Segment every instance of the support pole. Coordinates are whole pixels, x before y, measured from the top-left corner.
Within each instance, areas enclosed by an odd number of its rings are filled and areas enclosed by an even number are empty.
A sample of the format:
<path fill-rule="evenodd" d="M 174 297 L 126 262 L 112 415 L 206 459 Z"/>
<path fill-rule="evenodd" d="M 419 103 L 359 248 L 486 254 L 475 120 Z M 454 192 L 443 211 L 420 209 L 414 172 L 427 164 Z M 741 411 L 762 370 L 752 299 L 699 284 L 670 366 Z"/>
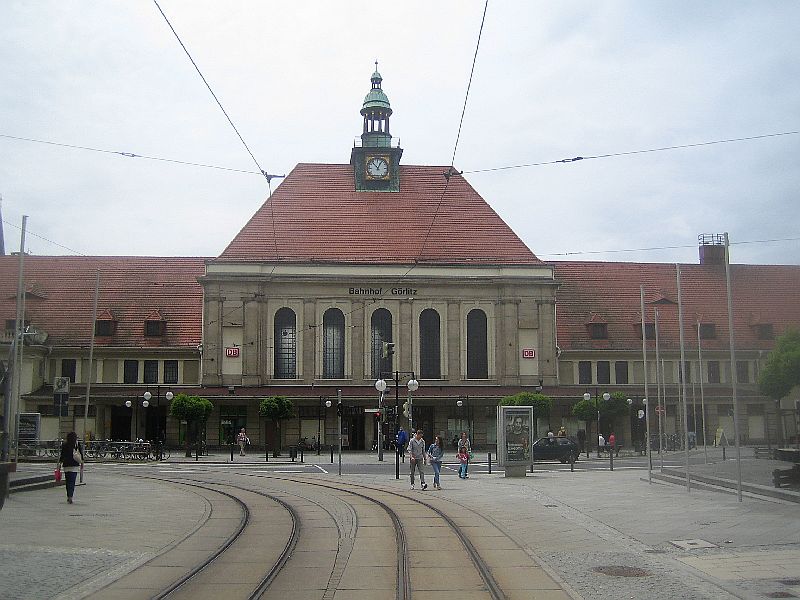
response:
<path fill-rule="evenodd" d="M 337 389 L 337 394 L 338 432 L 338 474 L 340 477 L 342 473 L 341 469 L 342 459 L 342 416 L 341 418 L 342 408 L 341 389 Z"/>
<path fill-rule="evenodd" d="M 737 393 L 737 384 L 736 359 L 734 337 L 732 303 L 732 294 L 730 272 L 729 239 L 727 232 L 724 232 L 727 299 L 728 320 L 730 348 L 732 398 L 734 422 L 734 436 L 736 449 L 737 471 L 737 491 L 738 501 L 742 503 L 742 484 L 741 461 L 740 438 Z"/>
<path fill-rule="evenodd" d="M 396 410 L 395 417 L 396 421 L 395 425 L 395 430 L 399 429 L 398 428 L 400 411 L 399 396 L 399 371 L 395 371 L 395 400 Z M 399 480 L 400 450 L 399 443 L 396 443 L 396 462 L 396 480 Z"/>
<path fill-rule="evenodd" d="M 700 327 L 700 323 L 699 319 L 697 323 L 698 343 L 699 380 L 700 390 L 702 425 L 702 440 L 704 451 L 704 461 L 706 465 L 708 462 L 708 458 L 706 436 L 706 416 L 704 402 L 704 395 L 703 376 L 704 372 L 703 367 L 701 347 Z M 695 416 L 695 422 L 696 420 L 696 414 Z"/>
<path fill-rule="evenodd" d="M 689 451 L 688 424 L 687 387 L 685 356 L 683 316 L 680 271 L 680 265 L 676 263 L 676 272 L 678 303 L 679 331 L 680 353 L 680 369 L 682 384 L 681 386 L 682 392 L 685 457 L 686 481 L 687 493 L 690 492 Z"/>
<path fill-rule="evenodd" d="M 647 348 L 646 323 L 646 317 L 644 305 L 644 286 L 640 284 L 640 305 L 642 329 L 642 346 L 643 360 L 644 382 L 644 391 L 645 401 L 647 404 L 648 388 Z M 648 482 L 652 484 L 652 451 L 650 445 L 650 425 L 648 408 L 646 403 L 645 414 L 647 421 L 647 438 L 648 474 Z"/>

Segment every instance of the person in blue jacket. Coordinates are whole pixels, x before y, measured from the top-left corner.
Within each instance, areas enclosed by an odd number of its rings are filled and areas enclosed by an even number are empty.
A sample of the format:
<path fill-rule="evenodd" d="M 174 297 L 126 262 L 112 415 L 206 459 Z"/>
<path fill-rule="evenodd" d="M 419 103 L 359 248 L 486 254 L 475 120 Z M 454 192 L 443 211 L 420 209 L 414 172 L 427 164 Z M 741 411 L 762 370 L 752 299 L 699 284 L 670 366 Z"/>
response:
<path fill-rule="evenodd" d="M 407 444 L 409 440 L 408 433 L 400 426 L 396 436 L 396 441 L 398 449 L 404 463 L 405 457 L 405 453 Z"/>

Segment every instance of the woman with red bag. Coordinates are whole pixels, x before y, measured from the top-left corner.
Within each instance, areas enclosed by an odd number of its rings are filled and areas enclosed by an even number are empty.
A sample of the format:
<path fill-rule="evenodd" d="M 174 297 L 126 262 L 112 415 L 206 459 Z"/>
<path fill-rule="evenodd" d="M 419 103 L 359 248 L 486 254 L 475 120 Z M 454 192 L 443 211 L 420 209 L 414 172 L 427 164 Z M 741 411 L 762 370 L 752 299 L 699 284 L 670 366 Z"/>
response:
<path fill-rule="evenodd" d="M 66 481 L 66 486 L 67 502 L 72 504 L 76 480 L 79 472 L 83 470 L 84 461 L 83 452 L 77 441 L 77 434 L 73 431 L 68 434 L 66 440 L 62 445 L 58 464 L 56 470 L 60 472 L 62 465 Z"/>

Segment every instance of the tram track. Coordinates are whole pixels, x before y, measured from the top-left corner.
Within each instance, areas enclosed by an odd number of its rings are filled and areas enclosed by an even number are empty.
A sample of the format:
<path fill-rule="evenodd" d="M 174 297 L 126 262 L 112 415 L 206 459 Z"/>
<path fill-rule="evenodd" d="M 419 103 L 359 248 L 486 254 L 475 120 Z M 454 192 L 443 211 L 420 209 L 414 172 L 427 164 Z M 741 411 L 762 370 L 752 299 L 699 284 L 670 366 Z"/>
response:
<path fill-rule="evenodd" d="M 514 539 L 501 531 L 485 533 L 493 525 L 483 518 L 477 528 L 473 521 L 478 513 L 454 516 L 433 503 L 396 490 L 362 484 L 343 486 L 340 481 L 321 480 L 230 471 L 213 482 L 193 477 L 130 475 L 199 490 L 237 506 L 241 514 L 235 531 L 229 531 L 222 542 L 178 578 L 165 584 L 157 593 L 133 597 L 167 599 L 217 597 L 224 589 L 226 598 L 256 598 L 303 597 L 298 590 L 309 590 L 308 596 L 326 600 L 352 589 L 364 594 L 373 592 L 391 600 L 408 600 L 430 590 L 442 590 L 444 583 L 435 579 L 443 573 L 452 578 L 454 571 L 465 590 L 472 590 L 471 597 L 498 600 L 519 597 L 519 587 L 504 588 L 508 583 L 507 565 L 486 561 L 481 553 L 521 551 L 520 545 L 503 541 L 501 547 L 487 544 L 487 540 Z M 218 578 L 225 566 L 242 565 L 252 563 L 245 571 L 259 572 L 258 581 L 234 582 Z M 439 569 L 424 554 L 433 554 L 437 541 L 455 555 L 446 560 L 454 569 Z M 271 527 L 290 516 L 291 526 L 277 531 L 265 529 L 263 513 L 269 504 L 280 507 L 283 517 L 273 511 Z M 388 577 L 390 564 L 395 575 L 393 584 L 387 579 L 365 585 L 364 577 Z M 273 538 L 272 553 L 264 553 L 260 547 L 268 536 Z M 383 540 L 394 536 L 392 555 L 378 539 Z M 459 554 L 469 559 L 471 569 L 464 570 Z M 249 485 L 235 478 L 255 478 L 259 484 Z M 334 539 L 324 532 L 335 523 Z M 415 539 L 415 558 L 410 557 L 411 539 Z M 350 560 L 355 544 L 359 547 L 354 563 Z M 251 543 L 236 542 L 249 534 Z M 280 552 L 276 552 L 277 537 L 283 546 Z M 320 523 L 320 511 L 324 512 L 326 525 Z M 253 554 L 265 557 L 254 562 Z M 381 563 L 378 559 L 371 549 L 377 550 Z M 367 529 L 360 528 L 362 518 Z M 313 564 L 306 564 L 315 555 Z"/>

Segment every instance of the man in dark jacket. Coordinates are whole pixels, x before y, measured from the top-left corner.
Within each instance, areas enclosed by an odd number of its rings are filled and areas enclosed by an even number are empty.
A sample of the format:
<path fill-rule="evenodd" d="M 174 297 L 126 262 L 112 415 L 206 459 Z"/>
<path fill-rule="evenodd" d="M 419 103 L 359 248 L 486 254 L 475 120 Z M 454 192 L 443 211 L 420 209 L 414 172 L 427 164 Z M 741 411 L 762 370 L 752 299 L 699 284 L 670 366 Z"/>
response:
<path fill-rule="evenodd" d="M 408 433 L 400 426 L 396 436 L 396 440 L 397 446 L 404 463 L 405 457 L 405 453 L 407 444 L 409 440 Z"/>

